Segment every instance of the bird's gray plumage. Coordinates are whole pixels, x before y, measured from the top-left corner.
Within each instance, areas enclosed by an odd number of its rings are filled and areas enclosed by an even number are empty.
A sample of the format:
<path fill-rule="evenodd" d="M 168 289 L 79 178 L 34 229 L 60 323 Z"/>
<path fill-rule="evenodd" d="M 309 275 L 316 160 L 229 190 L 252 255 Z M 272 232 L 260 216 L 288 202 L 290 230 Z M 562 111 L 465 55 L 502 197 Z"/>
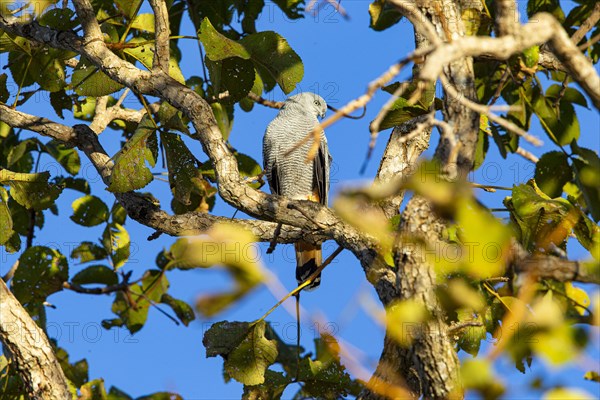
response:
<path fill-rule="evenodd" d="M 287 154 L 296 144 L 306 137 L 318 123 L 318 117 L 324 117 L 327 107 L 325 100 L 321 97 L 313 93 L 306 92 L 289 97 L 273 121 L 268 125 L 263 142 L 263 155 L 264 169 L 272 192 L 295 199 L 306 199 L 313 194 L 313 190 L 317 189 L 319 193 L 319 202 L 327 204 L 329 188 L 330 156 L 324 131 L 322 131 L 319 151 L 313 162 L 307 163 L 306 158 L 311 145 L 311 140 L 291 153 Z"/>
<path fill-rule="evenodd" d="M 321 97 L 313 93 L 306 92 L 289 97 L 284 103 L 278 114 L 267 127 L 263 141 L 263 154 L 264 170 L 272 193 L 281 195 L 298 200 L 312 200 L 327 205 L 329 192 L 329 179 L 331 158 L 324 132 L 322 132 L 317 155 L 312 162 L 306 162 L 307 156 L 313 141 L 308 142 L 291 152 L 289 152 L 319 124 L 318 117 L 324 118 L 327 108 L 325 100 Z M 300 284 L 313 273 L 322 262 L 321 247 L 301 241 L 295 244 L 297 261 L 296 278 Z M 313 282 L 308 289 L 317 287 L 320 282 L 320 275 Z"/>

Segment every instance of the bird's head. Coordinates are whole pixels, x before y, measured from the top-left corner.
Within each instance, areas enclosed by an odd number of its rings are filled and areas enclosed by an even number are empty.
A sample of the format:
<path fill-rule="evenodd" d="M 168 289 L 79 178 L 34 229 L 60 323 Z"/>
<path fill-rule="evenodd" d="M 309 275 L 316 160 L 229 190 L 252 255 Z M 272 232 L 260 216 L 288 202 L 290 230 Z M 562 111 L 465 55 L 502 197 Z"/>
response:
<path fill-rule="evenodd" d="M 324 118 L 327 110 L 327 105 L 324 99 L 320 96 L 314 93 L 308 92 L 304 92 L 289 97 L 284 104 L 284 108 L 290 109 L 291 108 L 297 108 L 302 111 L 318 117 Z"/>

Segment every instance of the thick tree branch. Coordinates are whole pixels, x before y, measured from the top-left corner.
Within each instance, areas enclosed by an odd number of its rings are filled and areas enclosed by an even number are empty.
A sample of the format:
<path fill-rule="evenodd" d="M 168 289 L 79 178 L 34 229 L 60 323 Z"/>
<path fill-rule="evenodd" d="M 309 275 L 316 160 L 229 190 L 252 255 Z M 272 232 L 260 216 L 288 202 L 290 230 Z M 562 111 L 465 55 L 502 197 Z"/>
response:
<path fill-rule="evenodd" d="M 494 2 L 496 9 L 495 25 L 498 36 L 515 35 L 520 27 L 520 19 L 518 9 L 515 0 L 496 0 Z"/>
<path fill-rule="evenodd" d="M 591 264 L 578 261 L 572 261 L 549 255 L 541 255 L 543 254 L 532 255 L 528 252 L 517 242 L 513 240 L 512 249 L 513 255 L 512 264 L 516 273 L 528 274 L 537 279 L 550 279 L 562 282 L 568 282 L 575 281 L 585 283 L 591 283 L 600 284 L 600 270 L 593 268 Z"/>
<path fill-rule="evenodd" d="M 3 280 L 0 280 L 0 337 L 3 347 L 9 352 L 19 374 L 25 384 L 28 396 L 33 399 L 71 399 L 69 391 L 66 378 L 44 332 L 33 320 L 17 299 L 13 295 L 7 287 Z"/>
<path fill-rule="evenodd" d="M 155 22 L 155 49 L 153 61 L 153 71 L 159 69 L 166 73 L 169 73 L 169 61 L 170 57 L 169 42 L 170 31 L 169 26 L 168 12 L 166 4 L 164 0 L 149 0 L 150 4 L 154 12 Z"/>
<path fill-rule="evenodd" d="M 73 128 L 42 118 L 37 117 L 14 110 L 0 103 L 0 120 L 15 128 L 26 129 L 80 148 L 89 158 L 101 176 L 108 180 L 111 174 L 112 162 L 93 133 L 84 125 L 78 125 Z M 230 218 L 216 216 L 204 213 L 192 212 L 180 215 L 170 215 L 162 210 L 157 206 L 135 193 L 124 193 L 118 195 L 120 201 L 130 216 L 140 223 L 149 227 L 173 236 L 193 235 L 207 230 L 214 224 L 220 222 L 232 222 Z M 301 239 L 310 242 L 317 243 L 330 238 L 315 231 L 305 231 L 285 225 L 278 241 L 282 243 L 291 243 Z M 271 241 L 276 224 L 271 222 L 239 219 L 233 220 L 251 231 L 259 241 Z"/>

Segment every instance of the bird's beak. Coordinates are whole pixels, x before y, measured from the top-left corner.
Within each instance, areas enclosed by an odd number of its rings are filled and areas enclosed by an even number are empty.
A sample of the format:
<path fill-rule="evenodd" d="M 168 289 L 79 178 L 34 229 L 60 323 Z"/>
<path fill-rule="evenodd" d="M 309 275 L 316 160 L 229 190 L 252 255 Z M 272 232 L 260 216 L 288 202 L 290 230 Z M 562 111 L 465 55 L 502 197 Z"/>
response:
<path fill-rule="evenodd" d="M 324 119 L 326 114 L 326 111 L 323 111 L 320 115 L 321 119 Z"/>

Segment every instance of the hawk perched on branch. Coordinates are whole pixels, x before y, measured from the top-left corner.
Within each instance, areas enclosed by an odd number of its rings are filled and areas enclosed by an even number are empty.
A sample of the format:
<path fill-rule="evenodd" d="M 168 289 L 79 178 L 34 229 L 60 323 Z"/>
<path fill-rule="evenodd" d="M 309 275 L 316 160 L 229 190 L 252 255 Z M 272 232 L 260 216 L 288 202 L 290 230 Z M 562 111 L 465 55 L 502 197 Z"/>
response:
<path fill-rule="evenodd" d="M 312 141 L 308 141 L 292 151 L 295 146 L 301 141 L 319 124 L 318 117 L 324 118 L 327 109 L 327 105 L 324 99 L 317 94 L 306 92 L 289 97 L 284 103 L 278 114 L 267 127 L 263 141 L 263 159 L 266 176 L 272 193 L 285 196 L 295 200 L 311 200 L 327 206 L 328 200 L 330 165 L 331 161 L 326 138 L 322 131 L 318 151 L 312 162 L 306 162 L 307 157 Z M 295 245 L 297 265 L 296 270 L 296 278 L 300 286 L 322 263 L 322 256 L 321 245 L 316 245 L 299 240 Z M 320 283 L 320 275 L 305 289 L 309 290 L 318 287 Z"/>

